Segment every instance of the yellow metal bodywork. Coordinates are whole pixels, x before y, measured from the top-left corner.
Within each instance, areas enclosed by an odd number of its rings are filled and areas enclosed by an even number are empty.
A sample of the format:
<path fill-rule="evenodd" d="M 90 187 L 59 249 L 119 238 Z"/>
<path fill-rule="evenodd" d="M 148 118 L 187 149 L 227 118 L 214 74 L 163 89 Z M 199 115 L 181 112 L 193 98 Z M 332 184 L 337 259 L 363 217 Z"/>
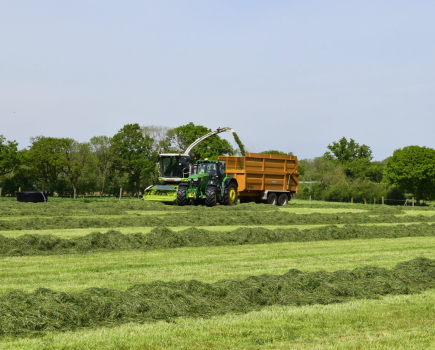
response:
<path fill-rule="evenodd" d="M 143 198 L 146 201 L 155 201 L 164 202 L 175 203 L 177 197 L 178 185 L 156 185 L 145 191 Z"/>
<path fill-rule="evenodd" d="M 252 153 L 246 153 L 244 157 L 230 156 L 220 156 L 219 161 L 226 161 L 226 176 L 232 177 L 236 179 L 238 183 L 238 188 L 239 196 L 258 196 L 264 191 L 288 191 L 292 193 L 297 193 L 299 181 L 298 160 L 296 156 L 281 155 Z"/>

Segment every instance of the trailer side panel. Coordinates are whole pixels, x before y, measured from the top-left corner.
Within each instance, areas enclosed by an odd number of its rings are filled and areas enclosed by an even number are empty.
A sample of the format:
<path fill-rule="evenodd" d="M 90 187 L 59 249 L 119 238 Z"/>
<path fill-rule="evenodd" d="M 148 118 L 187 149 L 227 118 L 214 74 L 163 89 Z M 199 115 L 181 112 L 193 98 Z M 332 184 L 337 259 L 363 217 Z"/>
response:
<path fill-rule="evenodd" d="M 261 196 L 265 191 L 272 192 L 288 192 L 291 194 L 297 193 L 299 180 L 298 161 L 296 156 L 279 155 L 252 153 L 247 153 L 244 157 L 224 156 L 219 157 L 219 161 L 226 161 L 226 175 L 236 179 L 239 186 L 239 196 Z"/>

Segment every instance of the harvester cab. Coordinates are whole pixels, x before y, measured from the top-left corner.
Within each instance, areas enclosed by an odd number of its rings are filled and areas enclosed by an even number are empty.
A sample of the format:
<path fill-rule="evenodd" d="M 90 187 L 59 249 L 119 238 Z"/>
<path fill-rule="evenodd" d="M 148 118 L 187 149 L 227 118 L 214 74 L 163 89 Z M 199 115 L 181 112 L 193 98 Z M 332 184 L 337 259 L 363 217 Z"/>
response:
<path fill-rule="evenodd" d="M 176 199 L 176 195 L 179 183 L 188 178 L 193 171 L 193 165 L 191 164 L 189 155 L 172 153 L 158 154 L 158 164 L 157 162 L 159 177 L 159 184 L 146 187 L 143 199 L 149 201 L 157 201 L 170 203 L 174 203 Z"/>
<path fill-rule="evenodd" d="M 190 176 L 187 181 L 180 183 L 177 193 L 177 205 L 182 206 L 189 204 L 200 204 L 205 203 L 206 206 L 213 206 L 217 204 L 233 205 L 237 204 L 237 181 L 230 177 L 225 177 L 225 169 L 226 163 L 221 161 L 201 160 L 194 165 L 195 173 Z"/>

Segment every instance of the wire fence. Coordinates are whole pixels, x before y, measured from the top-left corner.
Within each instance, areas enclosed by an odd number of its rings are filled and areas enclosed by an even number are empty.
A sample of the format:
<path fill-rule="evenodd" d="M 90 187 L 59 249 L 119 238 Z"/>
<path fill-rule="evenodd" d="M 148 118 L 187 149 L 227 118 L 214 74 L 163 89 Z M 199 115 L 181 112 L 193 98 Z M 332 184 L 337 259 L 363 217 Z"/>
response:
<path fill-rule="evenodd" d="M 431 201 L 425 200 L 426 201 L 415 200 L 414 198 L 398 199 L 390 199 L 382 197 L 380 198 L 360 199 L 349 198 L 342 200 L 333 200 L 315 199 L 314 196 L 306 195 L 300 193 L 295 196 L 295 199 L 300 199 L 312 201 L 312 200 L 328 202 L 358 204 L 389 205 L 400 206 L 398 205 L 407 206 L 420 206 L 435 205 L 435 201 Z M 51 193 L 49 193 L 49 197 L 53 198 L 76 199 L 103 199 L 142 198 L 144 192 L 140 190 L 138 194 L 128 191 L 124 191 L 121 187 L 116 194 L 112 193 L 87 192 L 84 193 L 71 191 L 62 191 Z M 10 199 L 18 197 L 16 194 L 6 193 L 2 194 L 2 188 L 0 188 L 0 198 Z M 20 190 L 16 192 L 21 192 L 21 187 Z M 39 192 L 37 191 L 29 191 L 32 192 Z"/>
<path fill-rule="evenodd" d="M 312 196 L 302 195 L 297 194 L 295 197 L 297 199 L 301 199 L 311 201 L 312 200 L 328 202 L 358 204 L 386 205 L 390 205 L 399 206 L 399 205 L 406 206 L 420 206 L 435 205 L 435 201 L 423 200 L 425 201 L 419 200 L 415 200 L 414 198 L 396 199 L 390 199 L 382 197 L 381 198 L 359 199 L 354 200 L 353 197 L 342 200 L 332 200 L 316 199 Z"/>
<path fill-rule="evenodd" d="M 121 188 L 115 193 L 104 193 L 100 194 L 100 192 L 91 192 L 57 191 L 53 192 L 45 191 L 43 192 L 48 192 L 48 196 L 52 198 L 68 198 L 75 199 L 73 198 L 82 199 L 96 199 L 100 198 L 102 199 L 119 198 L 117 199 L 126 198 L 133 198 L 142 197 L 144 191 L 139 191 L 138 195 L 134 192 L 129 191 L 125 191 Z M 18 190 L 11 193 L 10 191 L 5 193 L 3 192 L 0 186 L 0 198 L 16 198 L 18 193 L 22 192 L 20 187 Z M 40 191 L 22 191 L 27 193 L 38 192 L 42 192 Z"/>

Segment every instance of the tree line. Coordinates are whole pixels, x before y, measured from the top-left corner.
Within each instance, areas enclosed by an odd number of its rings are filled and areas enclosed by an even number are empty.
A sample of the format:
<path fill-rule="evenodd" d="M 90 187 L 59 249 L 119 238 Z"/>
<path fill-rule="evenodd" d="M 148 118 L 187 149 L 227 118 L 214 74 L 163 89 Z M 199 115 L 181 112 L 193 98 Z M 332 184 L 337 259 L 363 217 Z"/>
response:
<path fill-rule="evenodd" d="M 59 138 L 40 136 L 31 138 L 31 145 L 26 149 L 19 150 L 17 142 L 8 140 L 0 134 L 0 185 L 3 189 L 3 194 L 13 195 L 18 188 L 25 190 L 48 190 L 52 192 L 73 194 L 96 193 L 102 196 L 106 194 L 118 194 L 120 188 L 139 196 L 140 190 L 157 182 L 158 176 L 156 162 L 158 153 L 181 153 L 198 138 L 212 131 L 206 127 L 190 123 L 174 128 L 153 125 L 125 124 L 114 136 L 95 136 L 88 142 L 81 143 L 71 138 Z M 301 182 L 299 197 L 338 201 L 348 201 L 352 198 L 357 201 L 385 198 L 399 200 L 403 200 L 406 194 L 412 195 L 417 200 L 431 200 L 435 198 L 435 150 L 426 147 L 408 146 L 394 151 L 393 155 L 383 161 L 374 161 L 371 148 L 344 137 L 327 146 L 327 151 L 321 156 L 311 159 L 300 159 L 299 169 Z M 192 152 L 191 156 L 197 159 L 216 159 L 220 155 L 240 155 L 240 150 L 233 148 L 229 142 L 216 135 L 199 144 Z M 277 150 L 268 150 L 261 153 L 282 154 L 292 155 L 292 152 L 285 152 Z"/>
<path fill-rule="evenodd" d="M 20 188 L 27 191 L 46 189 L 59 194 L 69 194 L 98 193 L 100 196 L 119 193 L 120 188 L 139 196 L 140 190 L 151 184 L 156 183 L 158 175 L 156 165 L 158 153 L 181 153 L 198 138 L 212 130 L 205 127 L 190 123 L 174 128 L 153 125 L 144 127 L 137 124 L 125 124 L 114 136 L 95 136 L 88 142 L 79 142 L 71 138 L 61 138 L 38 136 L 31 138 L 31 144 L 28 148 L 19 150 L 17 142 L 8 140 L 0 134 L 0 185 L 4 194 L 12 195 Z M 228 141 L 216 135 L 205 140 L 192 151 L 191 155 L 199 159 L 216 159 L 220 155 L 237 154 L 238 150 L 234 149 Z"/>
<path fill-rule="evenodd" d="M 435 150 L 427 147 L 409 146 L 394 151 L 393 155 L 382 161 L 373 161 L 372 151 L 369 146 L 359 144 L 352 139 L 348 140 L 344 137 L 338 141 L 326 146 L 328 150 L 321 156 L 310 160 L 306 159 L 300 162 L 301 180 L 309 182 L 300 186 L 300 196 L 331 201 L 348 201 L 352 199 L 358 202 L 379 200 L 383 197 L 399 203 L 409 196 L 422 201 L 435 199 Z"/>

